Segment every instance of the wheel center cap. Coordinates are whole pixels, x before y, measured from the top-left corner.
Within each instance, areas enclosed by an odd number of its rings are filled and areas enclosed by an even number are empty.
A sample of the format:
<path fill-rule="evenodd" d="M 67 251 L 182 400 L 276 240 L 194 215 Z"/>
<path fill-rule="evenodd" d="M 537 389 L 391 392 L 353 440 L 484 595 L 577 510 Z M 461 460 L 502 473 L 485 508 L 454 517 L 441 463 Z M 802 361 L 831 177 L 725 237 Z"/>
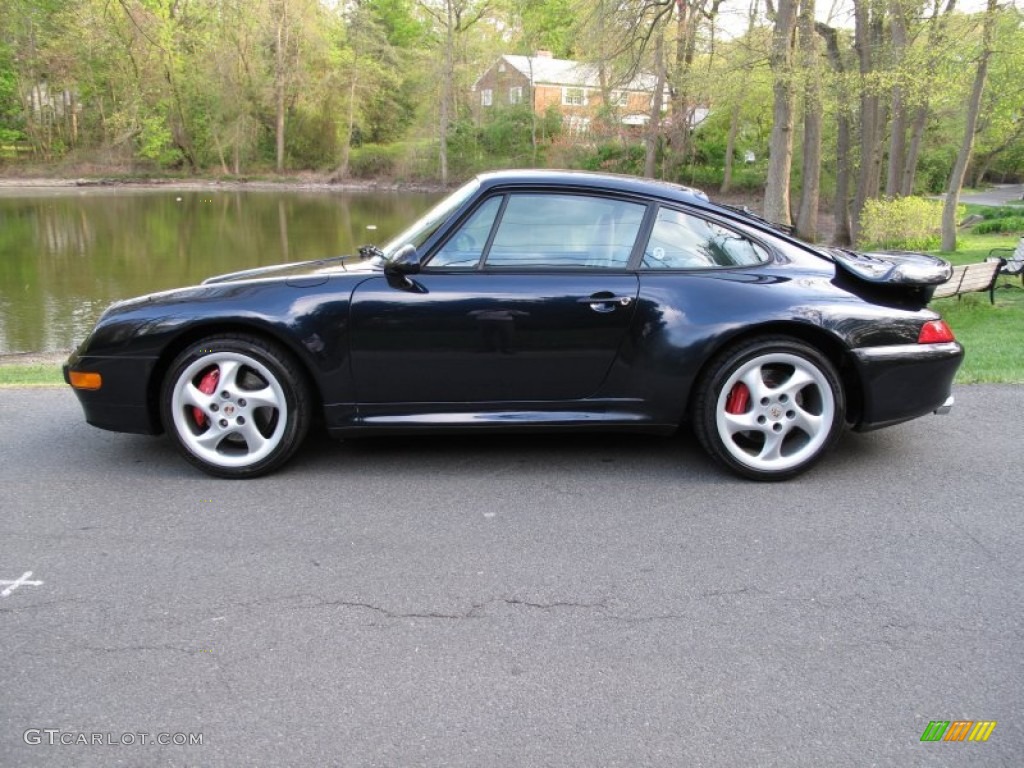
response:
<path fill-rule="evenodd" d="M 768 410 L 768 415 L 770 419 L 777 421 L 781 419 L 783 415 L 782 409 L 776 405 L 772 405 Z"/>
<path fill-rule="evenodd" d="M 225 404 L 222 409 L 223 413 L 227 416 L 231 416 L 236 412 L 236 407 L 232 404 Z"/>

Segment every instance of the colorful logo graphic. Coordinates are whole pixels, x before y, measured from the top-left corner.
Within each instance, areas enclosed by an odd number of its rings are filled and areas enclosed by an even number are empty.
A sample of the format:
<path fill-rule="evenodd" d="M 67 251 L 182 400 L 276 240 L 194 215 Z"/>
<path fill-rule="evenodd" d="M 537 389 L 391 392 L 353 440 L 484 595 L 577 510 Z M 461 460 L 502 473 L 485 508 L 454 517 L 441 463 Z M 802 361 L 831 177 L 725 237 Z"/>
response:
<path fill-rule="evenodd" d="M 930 721 L 919 740 L 928 742 L 941 741 L 955 742 L 972 741 L 984 742 L 988 740 L 997 724 L 997 721 Z"/>

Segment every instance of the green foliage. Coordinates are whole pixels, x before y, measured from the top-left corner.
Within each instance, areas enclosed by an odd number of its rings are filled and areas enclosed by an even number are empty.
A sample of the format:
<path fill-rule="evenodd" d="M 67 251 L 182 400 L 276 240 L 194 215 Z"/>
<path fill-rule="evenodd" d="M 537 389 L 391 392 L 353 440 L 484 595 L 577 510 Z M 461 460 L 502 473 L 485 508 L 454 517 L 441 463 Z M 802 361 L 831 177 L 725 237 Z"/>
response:
<path fill-rule="evenodd" d="M 174 147 L 172 133 L 165 120 L 158 115 L 144 117 L 141 122 L 141 128 L 138 139 L 138 156 L 154 161 L 159 167 L 179 166 L 183 158 L 179 148 Z"/>
<path fill-rule="evenodd" d="M 641 175 L 643 171 L 645 158 L 645 148 L 641 145 L 625 145 L 621 143 L 606 143 L 600 145 L 593 150 L 584 152 L 577 156 L 574 161 L 572 167 L 584 170 Z"/>
<path fill-rule="evenodd" d="M 876 199 L 866 201 L 860 220 L 860 246 L 867 248 L 874 248 L 918 251 L 936 249 L 941 241 L 942 201 L 913 197 L 892 199 Z M 965 209 L 961 206 L 957 218 L 961 218 Z"/>
<path fill-rule="evenodd" d="M 349 160 L 349 173 L 353 178 L 364 179 L 389 178 L 410 181 L 426 181 L 435 178 L 438 153 L 438 148 L 435 142 L 402 142 L 384 145 L 365 144 L 351 149 Z"/>
<path fill-rule="evenodd" d="M 997 218 L 984 221 L 975 226 L 973 231 L 977 234 L 984 234 L 1005 232 L 1006 233 L 1014 233 L 1024 231 L 1024 216 L 1018 216 L 1014 217 L 1009 217 Z"/>
<path fill-rule="evenodd" d="M 572 0 L 523 0 L 520 8 L 523 36 L 532 50 L 550 50 L 557 58 L 570 58 L 576 53 L 574 46 L 576 37 L 575 30 L 578 15 L 578 11 Z"/>
<path fill-rule="evenodd" d="M 513 157 L 532 153 L 532 134 L 534 118 L 533 112 L 527 105 L 514 105 L 490 110 L 486 121 L 479 132 L 479 146 L 490 155 Z"/>
<path fill-rule="evenodd" d="M 923 151 L 919 159 L 917 173 L 915 179 L 915 194 L 940 194 L 947 191 L 950 176 L 956 157 L 956 146 L 951 144 L 945 144 L 941 146 Z"/>
<path fill-rule="evenodd" d="M 973 206 L 971 212 L 977 213 L 987 220 L 996 219 L 1014 218 L 1021 216 L 1021 211 L 1019 207 L 1005 206 L 994 207 L 988 206 Z"/>
<path fill-rule="evenodd" d="M 692 186 L 712 193 L 720 188 L 724 178 L 724 168 L 720 165 L 713 166 L 701 165 L 683 167 L 674 181 L 688 186 Z M 766 179 L 766 171 L 764 166 L 752 165 L 748 166 L 741 163 L 734 163 L 730 187 L 731 191 L 750 192 L 759 192 L 763 190 Z"/>
<path fill-rule="evenodd" d="M 24 140 L 23 121 L 17 88 L 17 73 L 15 67 L 15 62 L 9 47 L 0 42 L 0 143 L 5 144 Z"/>
<path fill-rule="evenodd" d="M 339 153 L 338 131 L 333 114 L 324 109 L 315 114 L 305 110 L 295 110 L 288 116 L 286 128 L 288 139 L 288 151 L 289 165 L 301 168 L 319 168 L 324 169 L 336 166 Z"/>
<path fill-rule="evenodd" d="M 402 146 L 397 144 L 385 145 L 365 144 L 351 150 L 349 157 L 349 172 L 352 177 L 364 179 L 393 176 L 403 152 Z"/>

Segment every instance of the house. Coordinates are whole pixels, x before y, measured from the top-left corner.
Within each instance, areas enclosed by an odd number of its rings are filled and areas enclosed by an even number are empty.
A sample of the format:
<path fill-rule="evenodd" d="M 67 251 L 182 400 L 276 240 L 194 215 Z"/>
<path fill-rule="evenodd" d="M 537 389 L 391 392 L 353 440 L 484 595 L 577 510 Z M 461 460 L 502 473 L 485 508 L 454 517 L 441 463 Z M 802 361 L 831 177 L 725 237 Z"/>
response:
<path fill-rule="evenodd" d="M 599 66 L 593 64 L 554 58 L 550 52 L 540 51 L 533 56 L 503 55 L 477 79 L 472 88 L 474 113 L 479 119 L 491 108 L 528 103 L 536 114 L 544 114 L 552 104 L 562 113 L 564 127 L 572 133 L 585 133 L 604 102 Z M 619 120 L 626 125 L 645 125 L 649 119 L 657 78 L 650 73 L 641 73 L 624 83 L 613 81 L 608 93 Z M 666 86 L 662 109 L 667 110 L 670 95 Z"/>

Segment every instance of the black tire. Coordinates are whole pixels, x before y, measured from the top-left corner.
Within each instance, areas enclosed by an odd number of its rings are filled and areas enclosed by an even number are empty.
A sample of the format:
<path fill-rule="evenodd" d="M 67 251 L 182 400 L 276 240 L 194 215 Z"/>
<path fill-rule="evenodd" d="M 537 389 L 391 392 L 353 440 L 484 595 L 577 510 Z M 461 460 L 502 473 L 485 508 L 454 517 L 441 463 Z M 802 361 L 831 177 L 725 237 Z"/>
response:
<path fill-rule="evenodd" d="M 172 436 L 179 451 L 193 465 L 213 476 L 234 479 L 255 477 L 273 472 L 287 461 L 298 448 L 308 431 L 312 407 L 305 375 L 290 353 L 274 342 L 245 334 L 222 334 L 203 339 L 185 349 L 172 363 L 161 386 L 160 407 L 164 427 Z"/>
<path fill-rule="evenodd" d="M 716 460 L 741 476 L 759 480 L 786 480 L 804 472 L 821 459 L 841 433 L 845 420 L 845 395 L 835 367 L 827 357 L 806 343 L 787 337 L 760 337 L 729 347 L 714 359 L 696 389 L 692 412 L 694 430 L 703 448 Z"/>

